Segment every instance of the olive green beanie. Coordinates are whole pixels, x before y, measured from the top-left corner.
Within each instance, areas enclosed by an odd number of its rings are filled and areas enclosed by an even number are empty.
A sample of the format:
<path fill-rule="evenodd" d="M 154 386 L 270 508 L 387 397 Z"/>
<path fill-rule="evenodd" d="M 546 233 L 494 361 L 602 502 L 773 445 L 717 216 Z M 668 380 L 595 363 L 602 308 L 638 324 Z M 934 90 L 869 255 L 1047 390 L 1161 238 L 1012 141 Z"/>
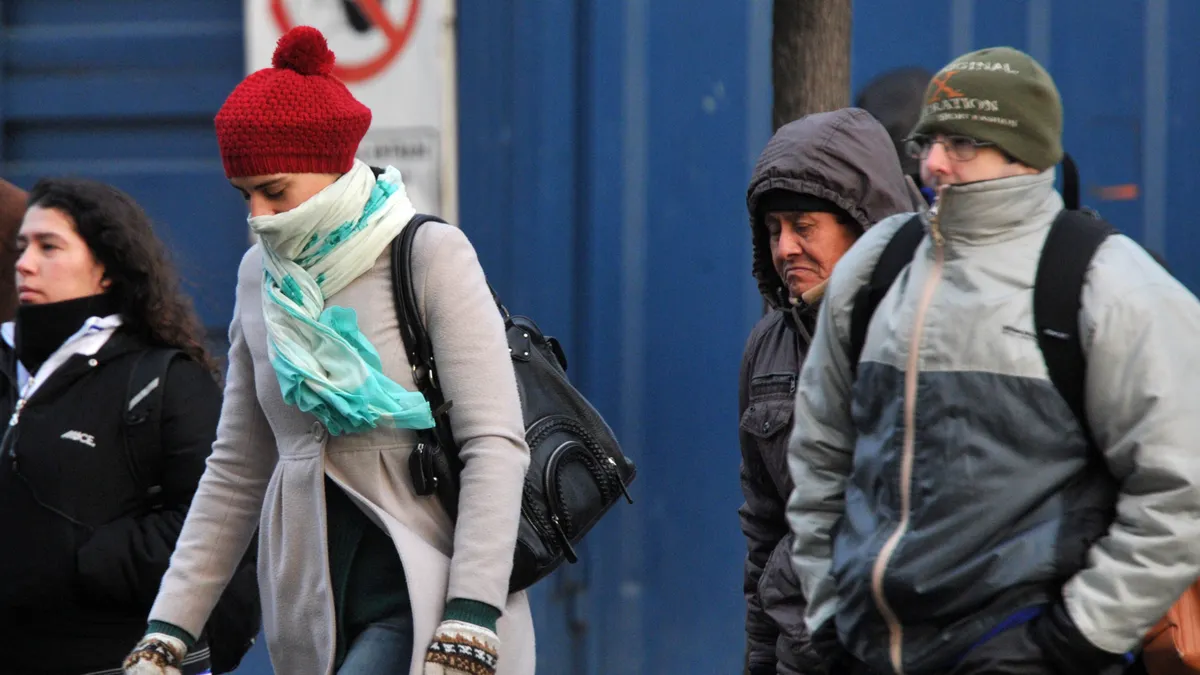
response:
<path fill-rule="evenodd" d="M 930 135 L 934 134 L 961 135 L 992 143 L 1020 162 L 1040 171 L 1055 165 L 1062 159 L 1062 107 L 1059 92 L 1047 71 L 1029 55 L 1009 47 L 995 47 L 972 52 L 954 60 L 935 75 L 927 87 L 921 116 L 912 134 Z"/>

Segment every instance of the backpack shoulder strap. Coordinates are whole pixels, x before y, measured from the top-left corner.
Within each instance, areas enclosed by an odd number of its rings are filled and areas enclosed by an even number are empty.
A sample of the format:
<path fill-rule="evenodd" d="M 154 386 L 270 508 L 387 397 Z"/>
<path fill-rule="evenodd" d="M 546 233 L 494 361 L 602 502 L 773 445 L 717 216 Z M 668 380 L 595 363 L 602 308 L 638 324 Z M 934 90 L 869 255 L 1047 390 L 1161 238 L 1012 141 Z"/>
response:
<path fill-rule="evenodd" d="M 1064 152 L 1061 162 L 1063 184 L 1062 195 L 1066 211 L 1077 211 L 1081 209 L 1080 182 L 1077 165 L 1069 153 Z"/>
<path fill-rule="evenodd" d="M 172 361 L 183 354 L 178 348 L 155 347 L 144 350 L 138 355 L 131 370 L 127 386 L 123 419 L 124 442 L 127 456 L 134 479 L 142 492 L 152 502 L 157 501 L 161 492 L 159 459 L 160 455 L 162 406 L 168 370 Z"/>
<path fill-rule="evenodd" d="M 915 215 L 900 227 L 884 248 L 873 270 L 869 280 L 856 294 L 851 314 L 849 355 L 852 373 L 856 375 L 859 360 L 865 341 L 870 321 L 877 307 L 903 269 L 911 262 L 921 241 L 925 237 L 924 227 L 920 215 Z"/>
<path fill-rule="evenodd" d="M 1052 383 L 1069 406 L 1091 443 L 1084 401 L 1086 361 L 1079 332 L 1079 314 L 1082 307 L 1082 288 L 1092 259 L 1098 248 L 1115 230 L 1110 224 L 1083 211 L 1063 210 L 1052 224 L 1041 253 L 1035 278 L 1033 301 L 1035 332 Z"/>

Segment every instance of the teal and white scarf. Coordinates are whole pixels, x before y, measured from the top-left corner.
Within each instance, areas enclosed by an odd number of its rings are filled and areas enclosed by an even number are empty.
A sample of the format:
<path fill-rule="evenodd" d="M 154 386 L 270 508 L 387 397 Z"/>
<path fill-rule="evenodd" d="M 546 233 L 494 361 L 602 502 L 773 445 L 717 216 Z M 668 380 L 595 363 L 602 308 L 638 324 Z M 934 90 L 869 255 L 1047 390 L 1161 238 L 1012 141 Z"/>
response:
<path fill-rule="evenodd" d="M 262 306 L 268 335 L 268 352 L 280 385 L 284 401 L 316 416 L 333 435 L 363 432 L 381 425 L 398 428 L 425 429 L 435 426 L 429 404 L 419 392 L 409 392 L 383 374 L 379 354 L 359 328 L 354 309 L 326 305 L 326 300 L 370 269 L 415 213 L 398 171 L 390 166 L 377 180 L 369 166 L 357 159 L 349 172 L 298 207 L 282 214 L 248 218 L 249 225 L 262 244 L 264 271 Z"/>

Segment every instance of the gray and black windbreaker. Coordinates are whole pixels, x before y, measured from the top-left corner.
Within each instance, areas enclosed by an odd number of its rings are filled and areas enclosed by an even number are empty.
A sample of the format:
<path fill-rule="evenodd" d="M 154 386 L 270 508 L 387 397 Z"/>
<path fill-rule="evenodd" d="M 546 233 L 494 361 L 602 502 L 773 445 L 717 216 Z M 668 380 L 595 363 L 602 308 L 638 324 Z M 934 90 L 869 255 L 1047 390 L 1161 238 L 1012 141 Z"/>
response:
<path fill-rule="evenodd" d="M 874 313 L 854 381 L 847 355 L 852 304 L 888 240 L 911 215 L 897 215 L 871 228 L 834 269 L 798 388 L 788 465 L 796 486 L 787 508 L 794 537 L 793 561 L 809 604 L 806 621 L 813 630 L 834 616 L 843 645 L 878 672 L 926 673 L 946 667 L 1007 616 L 1026 607 L 1064 599 L 1068 614 L 1094 646 L 1118 654 L 1133 648 L 1200 571 L 1200 302 L 1132 240 L 1113 235 L 1099 248 L 1087 275 L 1079 320 L 1087 362 L 1085 411 L 1102 460 L 1051 383 L 1033 331 L 1032 289 L 1040 252 L 1052 221 L 1063 206 L 1051 171 L 951 187 L 927 223 L 928 235 Z"/>

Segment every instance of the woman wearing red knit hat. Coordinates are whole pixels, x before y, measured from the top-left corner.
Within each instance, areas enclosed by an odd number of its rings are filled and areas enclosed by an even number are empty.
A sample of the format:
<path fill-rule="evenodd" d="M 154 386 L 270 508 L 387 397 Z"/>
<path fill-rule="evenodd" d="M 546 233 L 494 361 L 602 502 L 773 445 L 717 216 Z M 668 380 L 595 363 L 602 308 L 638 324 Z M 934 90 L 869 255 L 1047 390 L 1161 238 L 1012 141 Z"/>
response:
<path fill-rule="evenodd" d="M 437 499 L 415 494 L 407 464 L 418 430 L 434 426 L 429 405 L 415 388 L 393 303 L 389 246 L 415 213 L 397 169 L 374 170 L 354 157 L 372 115 L 330 74 L 334 59 L 319 31 L 302 26 L 281 37 L 271 67 L 251 74 L 232 92 L 215 119 L 225 173 L 249 203 L 249 224 L 259 241 L 240 263 L 224 404 L 215 445 L 151 615 L 147 634 L 125 661 L 126 674 L 173 675 L 259 527 L 259 574 L 266 636 L 274 671 L 281 674 L 394 675 L 531 675 L 534 671 L 533 628 L 526 595 L 507 593 L 528 454 L 516 383 L 502 324 L 473 248 L 459 229 L 436 222 L 424 225 L 415 238 L 411 269 L 419 308 L 437 353 L 441 388 L 453 403 L 452 430 L 464 461 L 457 519 L 452 521 Z"/>

